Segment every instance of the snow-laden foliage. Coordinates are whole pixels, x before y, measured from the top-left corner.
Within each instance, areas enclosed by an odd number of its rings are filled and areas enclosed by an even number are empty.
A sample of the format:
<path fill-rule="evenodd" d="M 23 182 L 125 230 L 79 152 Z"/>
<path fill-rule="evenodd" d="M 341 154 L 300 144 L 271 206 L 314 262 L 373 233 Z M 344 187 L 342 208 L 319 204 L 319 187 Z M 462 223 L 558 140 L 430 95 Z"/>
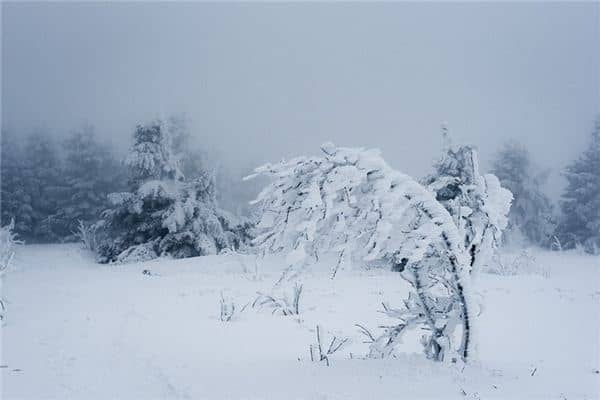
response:
<path fill-rule="evenodd" d="M 372 356 L 384 356 L 393 350 L 405 328 L 423 325 L 430 331 L 423 341 L 427 357 L 438 360 L 466 359 L 469 354 L 472 329 L 469 283 L 469 259 L 462 243 L 463 238 L 447 211 L 428 190 L 408 176 L 394 170 L 382 159 L 378 150 L 339 148 L 331 144 L 321 146 L 322 156 L 302 157 L 257 168 L 252 176 L 265 175 L 273 180 L 257 197 L 264 213 L 258 227 L 260 232 L 255 243 L 267 252 L 287 252 L 288 269 L 300 268 L 326 254 L 335 254 L 337 258 L 332 275 L 347 261 L 364 262 L 384 262 L 400 271 L 402 275 L 414 288 L 414 292 L 405 304 L 406 309 L 396 315 L 401 321 L 398 326 L 388 330 L 372 347 Z"/>
<path fill-rule="evenodd" d="M 140 125 L 136 128 L 134 135 L 134 144 L 130 150 L 125 162 L 129 169 L 130 179 L 133 185 L 140 185 L 144 182 L 152 180 L 160 180 L 165 179 L 173 181 L 179 181 L 183 180 L 183 175 L 179 167 L 179 160 L 173 152 L 172 137 L 169 126 L 159 121 L 157 121 L 146 126 Z"/>
<path fill-rule="evenodd" d="M 520 242 L 521 236 L 526 242 L 544 247 L 550 247 L 554 241 L 556 226 L 556 219 L 551 201 L 543 192 L 541 187 L 547 179 L 547 172 L 541 172 L 536 169 L 531 160 L 531 156 L 526 148 L 518 142 L 508 141 L 498 152 L 492 166 L 492 173 L 497 176 L 503 187 L 507 188 L 513 195 L 513 200 L 509 215 L 509 222 L 506 236 L 507 242 Z"/>
<path fill-rule="evenodd" d="M 179 166 L 179 156 L 172 151 L 172 129 L 165 123 L 158 121 L 146 126 L 138 126 L 134 136 L 135 142 L 126 161 L 130 174 L 130 191 L 110 194 L 111 208 L 105 211 L 103 220 L 98 223 L 102 238 L 99 245 L 100 262 L 127 262 L 151 259 L 163 255 L 168 255 L 178 258 L 202 255 L 215 254 L 226 248 L 238 248 L 244 239 L 236 229 L 242 229 L 233 223 L 229 215 L 218 208 L 215 198 L 215 186 L 213 177 L 207 173 L 198 176 L 192 180 L 185 180 Z"/>
<path fill-rule="evenodd" d="M 561 205 L 563 215 L 560 229 L 564 248 L 571 248 L 581 244 L 587 253 L 600 254 L 600 118 L 598 118 L 591 136 L 591 142 L 583 154 L 566 168 L 565 175 L 568 183 L 563 194 L 563 201 Z"/>
<path fill-rule="evenodd" d="M 479 171 L 479 163 L 477 150 L 471 146 L 462 146 L 458 147 L 448 146 L 443 155 L 435 164 L 435 172 L 424 179 L 423 183 L 435 194 L 436 198 L 449 212 L 462 235 L 464 246 L 470 257 L 470 264 L 475 271 L 490 263 L 495 251 L 501 243 L 502 231 L 506 228 L 508 221 L 507 216 L 511 207 L 512 194 L 501 186 L 497 177 L 492 174 L 482 175 Z"/>
<path fill-rule="evenodd" d="M 5 304 L 3 299 L 2 286 L 2 279 L 9 267 L 13 259 L 15 253 L 14 249 L 16 245 L 20 243 L 17 239 L 14 231 L 14 221 L 11 221 L 10 224 L 4 226 L 0 226 L 0 320 L 4 320 Z"/>
<path fill-rule="evenodd" d="M 16 245 L 20 243 L 17 239 L 17 237 L 14 231 L 14 221 L 11 221 L 11 223 L 7 225 L 0 227 L 0 277 L 4 274 L 9 267 L 12 260 L 14 256 L 14 249 Z"/>

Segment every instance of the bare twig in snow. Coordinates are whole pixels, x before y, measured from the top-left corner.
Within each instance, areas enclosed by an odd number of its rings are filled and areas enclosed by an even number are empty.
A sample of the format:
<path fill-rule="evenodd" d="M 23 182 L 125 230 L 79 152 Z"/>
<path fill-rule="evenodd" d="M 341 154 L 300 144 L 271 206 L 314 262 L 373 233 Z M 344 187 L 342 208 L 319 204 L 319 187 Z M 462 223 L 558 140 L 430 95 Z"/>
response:
<path fill-rule="evenodd" d="M 375 338 L 369 330 L 363 326 L 359 324 L 355 324 L 355 326 L 359 328 L 360 333 L 362 333 L 368 339 L 365 341 L 362 342 L 364 343 L 373 343 L 377 340 Z"/>
<path fill-rule="evenodd" d="M 314 350 L 314 346 L 311 344 L 309 348 L 311 353 L 311 361 L 313 361 L 317 358 L 319 362 L 325 361 L 326 365 L 329 366 L 329 357 L 335 353 L 343 347 L 349 340 L 348 338 L 340 338 L 333 336 L 326 351 L 324 352 L 323 340 L 320 326 L 316 325 L 316 332 L 317 344 L 316 346 L 318 353 L 315 358 Z"/>

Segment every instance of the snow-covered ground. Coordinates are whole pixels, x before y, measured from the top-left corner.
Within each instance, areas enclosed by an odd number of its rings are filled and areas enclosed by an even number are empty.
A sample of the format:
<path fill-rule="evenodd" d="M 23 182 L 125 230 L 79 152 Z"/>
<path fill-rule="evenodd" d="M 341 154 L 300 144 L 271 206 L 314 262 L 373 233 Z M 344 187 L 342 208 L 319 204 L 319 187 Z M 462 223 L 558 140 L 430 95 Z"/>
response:
<path fill-rule="evenodd" d="M 535 270 L 540 273 L 511 276 L 480 274 L 474 285 L 484 304 L 478 323 L 479 359 L 465 366 L 437 364 L 424 359 L 417 344 L 409 338 L 396 357 L 384 360 L 363 359 L 369 346 L 355 324 L 361 324 L 377 334 L 379 325 L 391 322 L 380 311 L 382 301 L 397 306 L 408 290 L 399 274 L 379 269 L 342 271 L 331 281 L 329 265 L 316 267 L 299 277 L 303 287 L 299 316 L 282 316 L 267 307 L 260 310 L 251 306 L 258 292 L 270 293 L 284 266 L 283 261 L 272 257 L 255 266 L 254 256 L 227 255 L 179 260 L 165 260 L 118 266 L 96 265 L 88 254 L 74 245 L 38 245 L 19 248 L 12 270 L 5 276 L 4 291 L 8 312 L 2 335 L 2 399 L 340 399 L 600 399 L 600 258 L 572 253 L 535 253 Z M 309 347 L 316 344 L 315 326 L 320 325 L 327 346 L 333 336 L 349 339 L 347 345 L 330 357 L 330 364 L 311 362 Z M 236 311 L 231 322 L 220 321 L 221 293 L 227 303 L 235 303 Z M 285 282 L 273 294 L 292 294 L 293 282 Z"/>

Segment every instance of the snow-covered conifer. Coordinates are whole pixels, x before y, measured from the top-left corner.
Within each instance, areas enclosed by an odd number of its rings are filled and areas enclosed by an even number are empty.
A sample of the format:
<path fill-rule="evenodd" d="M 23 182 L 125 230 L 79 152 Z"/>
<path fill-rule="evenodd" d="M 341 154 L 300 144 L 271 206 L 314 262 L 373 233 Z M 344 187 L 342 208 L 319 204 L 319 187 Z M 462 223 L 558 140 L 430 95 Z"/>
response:
<path fill-rule="evenodd" d="M 31 195 L 25 190 L 24 175 L 24 154 L 17 137 L 9 131 L 3 131 L 2 134 L 0 148 L 1 153 L 0 158 L 0 173 L 1 193 L 0 198 L 1 224 L 7 226 L 14 221 L 14 231 L 18 233 L 21 237 L 24 237 L 33 231 L 33 212 Z"/>
<path fill-rule="evenodd" d="M 406 309 L 396 314 L 401 320 L 398 326 L 387 331 L 372 347 L 372 356 L 383 356 L 391 351 L 406 328 L 418 325 L 425 326 L 430 332 L 423 342 L 427 357 L 437 360 L 467 359 L 471 348 L 472 321 L 469 286 L 470 278 L 469 260 L 462 242 L 463 238 L 446 209 L 435 199 L 432 193 L 408 176 L 394 170 L 382 159 L 378 150 L 339 148 L 331 144 L 323 144 L 321 156 L 301 157 L 256 168 L 256 175 L 265 175 L 273 180 L 258 196 L 263 213 L 255 243 L 266 251 L 287 253 L 288 269 L 300 268 L 326 254 L 335 254 L 337 262 L 333 268 L 332 275 L 346 262 L 352 260 L 356 262 L 375 261 L 384 262 L 400 271 L 402 276 L 413 286 L 414 292 L 406 302 Z"/>
<path fill-rule="evenodd" d="M 500 244 L 502 231 L 506 228 L 512 197 L 511 193 L 502 187 L 497 177 L 492 174 L 481 175 L 479 168 L 478 152 L 473 146 L 462 146 L 456 147 L 448 145 L 441 159 L 436 162 L 434 172 L 423 180 L 423 184 L 429 188 L 435 195 L 436 199 L 448 210 L 463 237 L 464 246 L 470 257 L 470 265 L 476 270 L 490 261 L 494 251 Z"/>
<path fill-rule="evenodd" d="M 104 214 L 103 220 L 97 225 L 101 236 L 99 247 L 100 261 L 107 262 L 117 261 L 121 262 L 149 259 L 162 255 L 168 255 L 179 258 L 200 255 L 215 254 L 224 248 L 235 247 L 236 243 L 234 232 L 226 230 L 225 218 L 219 209 L 215 200 L 214 179 L 210 173 L 199 175 L 192 180 L 185 180 L 179 165 L 179 157 L 173 150 L 171 130 L 167 124 L 160 121 L 144 126 L 137 126 L 134 137 L 135 142 L 126 160 L 130 175 L 130 192 L 112 193 L 109 197 L 112 206 Z"/>
<path fill-rule="evenodd" d="M 92 126 L 87 126 L 73 133 L 63 142 L 64 156 L 63 178 L 68 191 L 67 195 L 59 205 L 57 213 L 52 217 L 55 226 L 60 226 L 62 234 L 64 240 L 73 239 L 80 223 L 89 226 L 99 220 L 102 212 L 108 207 L 108 194 L 124 188 L 122 182 L 124 177 L 119 165 L 113 157 L 109 148 L 97 142 Z"/>
<path fill-rule="evenodd" d="M 590 145 L 583 154 L 566 168 L 565 173 L 568 183 L 563 195 L 563 201 L 561 205 L 563 215 L 560 230 L 564 248 L 571 248 L 579 244 L 583 245 L 585 251 L 595 254 L 600 253 L 600 117 L 596 120 L 595 127 L 592 133 Z"/>
<path fill-rule="evenodd" d="M 527 242 L 544 247 L 550 247 L 554 239 L 556 224 L 553 207 L 551 201 L 543 192 L 541 187 L 547 178 L 547 173 L 538 171 L 532 163 L 528 150 L 522 145 L 514 140 L 505 143 L 497 154 L 492 166 L 492 173 L 496 175 L 503 186 L 510 190 L 513 195 L 513 200 L 509 215 L 509 220 L 506 237 L 508 242 L 517 241 L 522 235 Z"/>
<path fill-rule="evenodd" d="M 68 193 L 62 174 L 62 165 L 56 149 L 56 144 L 46 133 L 36 133 L 27 138 L 24 148 L 23 180 L 21 186 L 30 199 L 31 208 L 23 210 L 25 214 L 15 216 L 16 220 L 26 220 L 31 221 L 30 230 L 23 232 L 17 231 L 22 238 L 29 242 L 54 242 L 60 240 L 61 236 L 60 229 L 54 223 L 53 217 L 57 212 L 59 205 L 66 197 Z"/>
<path fill-rule="evenodd" d="M 172 136 L 167 125 L 160 121 L 156 121 L 146 126 L 142 125 L 138 125 L 134 134 L 134 144 L 130 150 L 125 162 L 129 169 L 130 179 L 132 185 L 139 185 L 144 182 L 152 180 L 160 180 L 164 179 L 174 181 L 183 180 L 183 175 L 179 166 L 179 160 L 175 155 L 172 148 Z"/>

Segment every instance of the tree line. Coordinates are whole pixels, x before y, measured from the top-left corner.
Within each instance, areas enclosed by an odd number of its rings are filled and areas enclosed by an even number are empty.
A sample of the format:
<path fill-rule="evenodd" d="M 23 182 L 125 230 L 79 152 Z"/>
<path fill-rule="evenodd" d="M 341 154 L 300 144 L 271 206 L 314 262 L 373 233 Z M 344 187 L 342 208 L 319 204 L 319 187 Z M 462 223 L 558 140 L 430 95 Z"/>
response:
<path fill-rule="evenodd" d="M 389 357 L 406 332 L 419 326 L 426 332 L 421 341 L 425 355 L 432 360 L 454 362 L 471 359 L 474 301 L 470 286 L 472 274 L 491 262 L 494 251 L 513 235 L 520 235 L 533 244 L 557 249 L 581 246 L 590 253 L 598 253 L 600 241 L 600 120 L 592 132 L 589 147 L 564 170 L 568 182 L 558 212 L 541 189 L 544 176 L 536 171 L 525 147 L 509 142 L 497 154 L 491 173 L 481 173 L 476 147 L 446 145 L 431 174 L 417 180 L 390 167 L 376 149 L 338 147 L 328 142 L 322 145 L 318 156 L 302 156 L 258 167 L 249 178 L 266 177 L 269 182 L 257 196 L 257 220 L 245 219 L 224 210 L 219 203 L 217 178 L 198 153 L 188 150 L 189 133 L 176 118 L 137 125 L 133 133 L 133 143 L 122 164 L 105 145 L 99 144 L 90 128 L 75 132 L 63 142 L 63 158 L 59 157 L 48 137 L 31 135 L 21 148 L 7 135 L 3 135 L 2 162 L 2 217 L 7 226 L 2 228 L 3 241 L 14 242 L 13 229 L 24 238 L 47 242 L 80 238 L 102 263 L 121 263 L 148 260 L 163 256 L 183 258 L 251 248 L 259 254 L 280 253 L 285 266 L 280 281 L 296 278 L 305 268 L 327 258 L 332 280 L 345 265 L 384 265 L 400 274 L 413 289 L 399 310 L 383 304 L 385 314 L 398 320 L 378 337 L 371 335 L 370 357 Z"/>
<path fill-rule="evenodd" d="M 218 208 L 222 216 L 206 215 L 207 221 L 214 217 L 223 220 L 226 213 L 219 204 L 237 205 L 239 215 L 239 205 L 249 199 L 248 193 L 241 192 L 236 178 L 215 172 L 203 151 L 190 145 L 190 133 L 183 119 L 174 117 L 162 121 L 155 121 L 137 127 L 132 135 L 134 143 L 125 160 L 121 160 L 115 149 L 101 142 L 90 125 L 72 132 L 64 141 L 42 132 L 35 133 L 23 139 L 9 131 L 2 131 L 1 154 L 1 212 L 2 226 L 14 221 L 14 230 L 20 239 L 28 243 L 64 242 L 77 240 L 82 226 L 90 227 L 105 222 L 108 214 L 120 215 L 122 225 L 127 224 L 133 227 L 138 220 L 156 218 L 152 212 L 127 218 L 123 215 L 124 204 L 133 205 L 133 198 L 123 199 L 123 193 L 136 193 L 140 197 L 139 190 L 150 190 L 149 181 L 185 182 L 186 188 L 176 189 L 190 202 L 190 191 L 197 191 L 196 198 L 204 202 L 202 209 Z M 554 204 L 542 190 L 548 174 L 536 167 L 527 148 L 515 141 L 506 142 L 494 157 L 491 171 L 514 196 L 508 217 L 508 226 L 503 238 L 503 243 L 522 243 L 555 249 L 568 249 L 580 246 L 590 253 L 600 252 L 600 118 L 591 133 L 588 148 L 562 171 L 568 183 L 558 204 Z M 464 164 L 470 151 L 463 154 L 446 155 L 433 167 L 438 175 L 422 178 L 422 184 L 445 188 L 437 194 L 440 201 L 451 207 L 447 197 L 457 196 L 460 185 L 473 185 Z M 156 197 L 173 195 L 164 187 L 154 187 L 151 196 L 155 205 L 161 202 Z M 180 232 L 176 238 L 171 235 L 169 241 L 189 241 L 191 236 Z M 181 251 L 181 256 L 206 252 L 196 245 L 196 251 Z M 171 207 L 179 207 L 180 202 L 165 202 Z M 208 230 L 215 229 L 220 224 L 213 223 Z M 170 171 L 167 175 L 160 168 L 166 168 Z M 151 167 L 148 162 L 158 163 Z M 229 219 L 235 219 L 230 212 Z"/>
<path fill-rule="evenodd" d="M 548 177 L 548 173 L 536 167 L 527 148 L 516 141 L 509 141 L 497 152 L 491 170 L 499 179 L 503 186 L 513 193 L 513 200 L 509 216 L 508 232 L 505 236 L 505 241 L 519 243 L 523 241 L 527 244 L 558 250 L 580 247 L 589 253 L 596 254 L 600 253 L 600 118 L 598 118 L 591 132 L 587 147 L 581 155 L 566 166 L 562 172 L 567 182 L 558 204 L 554 204 L 543 191 L 542 187 Z"/>

